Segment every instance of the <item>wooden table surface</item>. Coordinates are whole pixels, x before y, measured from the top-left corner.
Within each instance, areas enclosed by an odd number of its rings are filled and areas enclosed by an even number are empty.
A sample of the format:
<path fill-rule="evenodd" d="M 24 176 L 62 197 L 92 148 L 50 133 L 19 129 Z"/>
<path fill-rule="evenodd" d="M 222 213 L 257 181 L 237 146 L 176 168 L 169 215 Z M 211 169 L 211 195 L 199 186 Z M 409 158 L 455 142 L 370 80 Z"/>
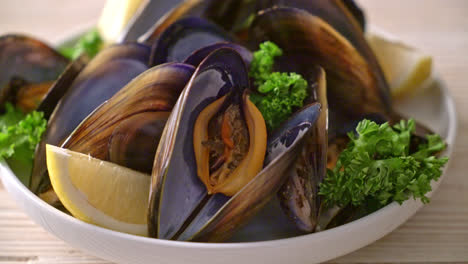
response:
<path fill-rule="evenodd" d="M 468 134 L 464 130 L 468 128 L 468 95 L 468 0 L 359 0 L 367 12 L 369 21 L 434 56 L 436 69 L 441 73 L 455 99 L 459 116 L 459 130 L 457 144 L 447 176 L 431 202 L 406 223 L 391 234 L 371 245 L 344 257 L 331 261 L 335 263 L 468 263 L 468 179 L 466 175 L 468 158 Z M 32 222 L 15 204 L 5 191 L 0 187 L 0 264 L 11 263 L 81 263 L 86 264 L 107 262 L 84 254 L 54 237 Z M 0 4 L 0 34 L 11 32 L 25 32 L 51 42 L 55 41 L 81 25 L 93 23 L 97 18 L 105 0 L 86 0 L 74 1 L 52 0 L 2 0 Z"/>

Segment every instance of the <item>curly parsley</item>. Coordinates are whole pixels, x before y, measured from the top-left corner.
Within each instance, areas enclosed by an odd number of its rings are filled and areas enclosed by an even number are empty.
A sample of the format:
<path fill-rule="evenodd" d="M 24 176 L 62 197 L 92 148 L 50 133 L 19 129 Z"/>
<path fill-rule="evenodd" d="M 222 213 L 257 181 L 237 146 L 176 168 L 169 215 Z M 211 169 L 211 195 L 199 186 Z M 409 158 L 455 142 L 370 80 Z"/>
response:
<path fill-rule="evenodd" d="M 27 151 L 21 151 L 22 155 L 27 155 L 24 157 L 19 157 L 32 160 L 34 151 L 37 144 L 40 140 L 42 135 L 46 128 L 47 122 L 43 117 L 43 113 L 34 111 L 26 115 L 9 103 L 6 103 L 6 113 L 0 117 L 0 158 L 9 158 L 14 157 L 18 158 L 18 149 L 25 150 Z"/>
<path fill-rule="evenodd" d="M 438 180 L 442 173 L 442 168 L 447 162 L 449 158 L 438 158 L 432 155 L 443 150 L 446 146 L 439 135 L 427 135 L 427 144 L 421 144 L 417 152 L 412 154 L 409 153 L 410 142 L 411 136 L 415 129 L 414 120 L 402 121 L 392 128 L 388 123 L 380 125 L 368 120 L 362 120 L 356 128 L 357 135 L 349 133 L 350 142 L 348 146 L 340 155 L 336 166 L 333 170 L 329 170 L 326 178 L 320 185 L 320 194 L 324 197 L 325 203 L 329 206 L 337 205 L 342 207 L 351 204 L 356 207 L 362 205 L 368 200 L 378 201 L 382 206 L 394 201 L 402 203 L 412 197 L 415 199 L 420 198 L 422 202 L 428 203 L 429 199 L 426 195 L 431 189 L 431 180 Z"/>
<path fill-rule="evenodd" d="M 95 28 L 84 35 L 72 46 L 67 46 L 60 48 L 61 54 L 70 59 L 74 59 L 78 58 L 81 54 L 85 53 L 91 58 L 95 56 L 101 49 L 103 44 L 102 38 Z"/>
<path fill-rule="evenodd" d="M 257 107 L 264 117 L 267 127 L 271 130 L 277 127 L 291 115 L 295 108 L 299 108 L 303 106 L 303 102 L 307 96 L 307 91 L 308 83 L 300 74 L 294 73 L 287 73 L 273 72 L 274 58 L 282 55 L 283 51 L 274 43 L 268 41 L 260 44 L 260 50 L 256 51 L 253 56 L 253 60 L 250 67 L 250 76 L 254 79 L 254 83 L 257 87 L 258 93 L 251 94 L 250 99 Z"/>
<path fill-rule="evenodd" d="M 36 146 L 39 142 L 43 133 L 46 129 L 47 122 L 44 118 L 43 113 L 34 111 L 26 115 L 18 109 L 17 109 L 10 103 L 5 104 L 6 113 L 0 116 L 0 158 L 5 159 L 10 167 L 22 182 L 27 186 L 29 185 L 31 171 L 32 169 L 34 153 Z"/>

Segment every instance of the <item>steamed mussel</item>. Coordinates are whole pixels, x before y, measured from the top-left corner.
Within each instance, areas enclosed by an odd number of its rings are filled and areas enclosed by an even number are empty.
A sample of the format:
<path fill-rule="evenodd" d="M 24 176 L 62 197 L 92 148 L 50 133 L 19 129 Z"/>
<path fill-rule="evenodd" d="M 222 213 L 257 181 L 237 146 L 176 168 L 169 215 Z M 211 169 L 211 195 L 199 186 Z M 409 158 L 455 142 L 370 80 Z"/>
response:
<path fill-rule="evenodd" d="M 58 88 L 66 91 L 60 99 L 60 103 L 55 107 L 53 112 L 50 117 L 46 131 L 43 136 L 43 138 L 36 151 L 30 187 L 33 192 L 40 194 L 47 193 L 48 198 L 52 191 L 47 173 L 45 151 L 45 144 L 51 144 L 60 145 L 79 124 L 97 107 L 116 93 L 134 78 L 149 68 L 148 64 L 150 51 L 150 48 L 144 45 L 131 43 L 112 46 L 102 51 L 85 66 L 75 78 L 67 78 L 62 81 L 57 82 Z M 52 195 L 52 198 L 47 200 L 52 203 L 58 202 L 55 196 Z M 68 77 L 66 72 L 62 77 Z M 88 98 L 84 101 L 80 98 Z"/>
<path fill-rule="evenodd" d="M 16 105 L 24 111 L 28 112 L 36 109 L 48 93 L 54 82 L 62 73 L 70 61 L 41 41 L 26 36 L 18 35 L 7 35 L 0 37 L 0 65 L 3 66 L 0 75 L 0 105 L 10 102 Z"/>
<path fill-rule="evenodd" d="M 234 229 L 245 221 L 278 190 L 284 180 L 289 162 L 293 160 L 302 137 L 313 124 L 320 111 L 319 105 L 311 106 L 305 110 L 304 114 L 292 119 L 279 134 L 269 140 L 266 162 L 267 166 L 262 170 L 267 147 L 265 122 L 256 108 L 248 99 L 249 79 L 243 60 L 233 49 L 219 49 L 208 56 L 199 66 L 175 107 L 167 124 L 179 124 L 175 126 L 167 126 L 156 155 L 152 178 L 152 185 L 150 197 L 149 226 L 150 235 L 167 239 L 213 240 L 218 241 L 228 238 Z M 229 229 L 218 233 L 217 228 L 226 228 L 225 223 L 229 222 Z M 270 183 L 266 184 L 266 178 Z"/>
<path fill-rule="evenodd" d="M 25 97 L 21 89 L 10 87 L 34 85 L 41 86 L 52 80 L 55 84 L 38 108 L 49 117 L 46 131 L 36 151 L 30 189 L 50 204 L 59 206 L 60 202 L 51 185 L 47 170 L 46 144 L 51 144 L 141 173 L 151 179 L 147 212 L 148 235 L 155 238 L 188 241 L 223 241 L 228 239 L 268 204 L 281 208 L 297 233 L 311 233 L 341 224 L 366 213 L 361 208 L 350 206 L 327 207 L 320 192 L 320 186 L 327 178 L 327 170 L 336 167 L 341 153 L 348 143 L 348 133 L 355 134 L 357 123 L 365 118 L 381 123 L 397 123 L 402 118 L 394 111 L 388 85 L 378 61 L 364 38 L 365 22 L 364 14 L 352 0 L 316 0 L 312 1 L 254 0 L 237 1 L 187 0 L 159 19 L 138 43 L 121 43 L 105 48 L 90 60 L 84 56 L 71 62 L 52 52 L 41 51 L 50 57 L 52 68 L 50 76 L 44 79 L 26 79 L 45 65 L 19 64 L 17 72 L 0 75 L 0 100 Z M 253 98 L 266 96 L 261 86 L 269 81 L 270 90 L 278 91 L 282 81 L 286 83 L 286 94 L 278 92 L 277 102 L 289 96 L 298 77 L 302 84 L 301 103 L 296 105 L 279 104 L 290 112 L 274 126 L 268 122 L 270 117 Z M 270 58 L 265 56 L 264 60 L 270 79 L 261 84 L 251 71 L 261 58 L 253 52 L 269 41 L 282 50 Z M 8 41 L 0 37 L 0 63 L 3 63 L 2 50 Z M 96 224 L 107 226 L 103 221 Z"/>

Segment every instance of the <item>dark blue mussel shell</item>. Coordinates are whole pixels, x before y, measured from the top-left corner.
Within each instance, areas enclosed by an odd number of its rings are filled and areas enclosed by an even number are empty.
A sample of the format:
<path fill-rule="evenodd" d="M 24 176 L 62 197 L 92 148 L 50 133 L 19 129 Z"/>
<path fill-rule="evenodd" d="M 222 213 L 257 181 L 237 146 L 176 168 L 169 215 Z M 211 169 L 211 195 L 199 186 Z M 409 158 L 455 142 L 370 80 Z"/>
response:
<path fill-rule="evenodd" d="M 148 63 L 150 52 L 150 47 L 140 44 L 121 44 L 107 48 L 101 52 L 94 58 L 88 64 L 70 84 L 62 83 L 61 85 L 70 86 L 51 116 L 44 136 L 36 151 L 30 188 L 34 193 L 42 193 L 50 188 L 50 184 L 47 173 L 45 154 L 45 145 L 48 144 L 60 145 L 83 120 L 102 103 L 110 98 L 134 78 L 143 72 L 148 69 Z"/>
<path fill-rule="evenodd" d="M 214 44 L 202 48 L 196 51 L 189 56 L 184 62 L 184 63 L 192 65 L 196 67 L 211 53 L 216 50 L 222 48 L 230 48 L 236 50 L 240 54 L 244 61 L 247 67 L 249 66 L 252 60 L 253 56 L 251 52 L 246 48 L 240 45 L 228 42 L 222 42 Z"/>
<path fill-rule="evenodd" d="M 217 25 L 205 19 L 196 17 L 188 17 L 175 22 L 163 32 L 153 47 L 151 58 L 151 62 L 153 65 L 157 65 L 168 62 L 182 62 L 194 52 L 204 47 L 220 42 L 234 42 L 234 38 L 230 36 L 227 32 Z"/>
<path fill-rule="evenodd" d="M 141 74 L 95 110 L 75 129 L 62 146 L 68 149 L 90 155 L 101 160 L 105 160 L 136 170 L 150 174 L 157 146 L 168 117 L 180 94 L 190 79 L 194 71 L 194 66 L 178 63 L 167 63 L 150 69 Z"/>

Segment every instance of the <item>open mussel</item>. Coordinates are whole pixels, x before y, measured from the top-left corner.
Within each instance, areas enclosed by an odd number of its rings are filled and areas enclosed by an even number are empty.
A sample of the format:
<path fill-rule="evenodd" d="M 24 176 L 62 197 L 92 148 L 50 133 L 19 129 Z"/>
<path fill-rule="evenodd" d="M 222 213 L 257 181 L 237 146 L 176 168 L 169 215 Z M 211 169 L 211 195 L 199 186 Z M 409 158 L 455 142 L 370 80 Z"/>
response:
<path fill-rule="evenodd" d="M 48 144 L 60 145 L 81 122 L 102 103 L 110 98 L 134 78 L 149 68 L 148 65 L 150 50 L 148 46 L 140 44 L 122 44 L 109 47 L 101 52 L 89 62 L 74 80 L 69 80 L 69 83 L 63 82 L 59 85 L 65 86 L 67 91 L 54 111 L 49 120 L 46 132 L 44 134 L 43 138 L 36 151 L 31 182 L 30 189 L 39 194 L 50 189 L 50 184 L 48 180 L 45 156 L 45 145 Z"/>
<path fill-rule="evenodd" d="M 100 106 L 80 124 L 64 143 L 62 147 L 75 151 L 90 155 L 95 158 L 108 161 L 143 172 L 150 174 L 157 146 L 168 117 L 181 92 L 193 74 L 194 68 L 190 65 L 175 63 L 168 63 L 153 68 L 143 73 L 123 88 L 116 94 Z"/>
<path fill-rule="evenodd" d="M 249 80 L 244 61 L 234 49 L 222 48 L 211 53 L 199 66 L 181 95 L 168 121 L 156 154 L 152 175 L 149 212 L 149 235 L 160 238 L 167 239 L 213 241 L 222 241 L 229 237 L 237 227 L 246 221 L 264 205 L 278 190 L 287 177 L 286 171 L 297 155 L 297 151 L 304 136 L 319 116 L 320 108 L 319 104 L 309 106 L 288 121 L 278 132 L 267 139 L 266 126 L 262 116 L 249 99 Z"/>
<path fill-rule="evenodd" d="M 54 82 L 65 69 L 69 61 L 52 48 L 40 41 L 26 36 L 18 35 L 5 35 L 0 38 L 0 105 L 10 102 L 26 112 L 28 112 L 36 109 L 50 89 Z"/>

